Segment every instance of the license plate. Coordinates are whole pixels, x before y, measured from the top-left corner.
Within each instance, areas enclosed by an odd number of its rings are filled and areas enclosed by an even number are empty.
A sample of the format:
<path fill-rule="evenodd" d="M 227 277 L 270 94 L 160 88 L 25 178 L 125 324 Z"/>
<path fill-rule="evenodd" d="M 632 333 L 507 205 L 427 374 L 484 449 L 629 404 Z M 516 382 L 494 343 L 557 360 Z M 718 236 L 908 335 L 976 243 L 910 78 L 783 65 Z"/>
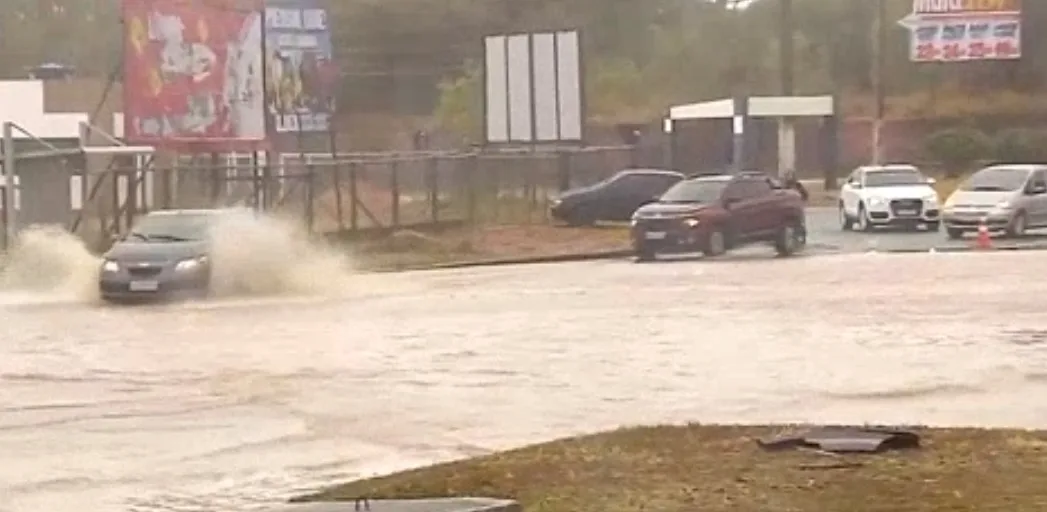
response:
<path fill-rule="evenodd" d="M 645 238 L 649 240 L 661 240 L 666 238 L 666 232 L 645 232 Z"/>
<path fill-rule="evenodd" d="M 129 285 L 129 290 L 133 292 L 148 292 L 157 291 L 159 287 L 159 283 L 156 281 L 131 281 Z"/>
<path fill-rule="evenodd" d="M 916 210 L 908 209 L 899 209 L 898 211 L 898 215 L 902 215 L 909 216 L 916 215 Z"/>

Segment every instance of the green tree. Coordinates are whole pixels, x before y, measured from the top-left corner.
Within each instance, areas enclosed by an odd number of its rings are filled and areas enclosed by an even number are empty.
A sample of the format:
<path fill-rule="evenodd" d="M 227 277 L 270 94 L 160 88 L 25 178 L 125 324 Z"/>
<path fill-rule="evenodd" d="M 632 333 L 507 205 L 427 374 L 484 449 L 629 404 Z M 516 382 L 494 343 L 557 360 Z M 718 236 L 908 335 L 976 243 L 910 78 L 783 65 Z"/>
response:
<path fill-rule="evenodd" d="M 439 87 L 441 92 L 434 116 L 441 126 L 460 136 L 464 143 L 479 143 L 482 139 L 482 99 L 483 91 L 481 87 L 482 70 L 480 66 L 474 63 L 468 63 L 465 72 L 458 76 L 446 79 L 440 83 Z"/>
<path fill-rule="evenodd" d="M 980 161 L 989 158 L 992 153 L 992 141 L 982 131 L 969 127 L 961 127 L 941 130 L 930 135 L 925 142 L 925 152 L 929 158 L 943 165 L 947 176 L 952 177 L 957 177 L 968 171 Z"/>
<path fill-rule="evenodd" d="M 1042 130 L 1024 129 L 1009 129 L 996 134 L 993 147 L 994 157 L 1000 163 L 1033 163 L 1047 160 L 1047 133 Z"/>

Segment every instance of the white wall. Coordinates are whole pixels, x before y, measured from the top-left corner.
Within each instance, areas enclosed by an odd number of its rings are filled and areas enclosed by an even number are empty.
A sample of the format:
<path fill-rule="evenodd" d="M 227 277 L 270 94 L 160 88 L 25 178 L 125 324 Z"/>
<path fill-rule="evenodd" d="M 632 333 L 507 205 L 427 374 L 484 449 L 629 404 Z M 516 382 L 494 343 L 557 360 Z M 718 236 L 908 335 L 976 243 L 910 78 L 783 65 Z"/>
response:
<path fill-rule="evenodd" d="M 88 113 L 47 113 L 44 109 L 44 84 L 38 80 L 0 80 L 0 123 L 13 122 L 33 136 L 42 139 L 78 139 L 80 135 L 80 123 L 88 122 Z M 14 205 L 16 209 L 21 209 L 21 193 L 16 176 L 15 181 L 15 198 Z M 70 177 L 71 183 L 76 191 L 80 190 L 80 177 Z M 24 140 L 31 137 L 16 129 L 14 135 L 16 139 Z M 70 204 L 79 209 L 79 197 L 70 197 Z M 4 178 L 0 175 L 0 186 L 4 185 Z"/>
<path fill-rule="evenodd" d="M 40 139 L 75 139 L 79 137 L 80 123 L 88 121 L 88 113 L 45 113 L 44 108 L 44 99 L 43 82 L 36 80 L 10 80 L 0 82 L 0 122 L 13 122 Z M 15 137 L 19 139 L 29 138 L 25 134 L 15 129 Z"/>

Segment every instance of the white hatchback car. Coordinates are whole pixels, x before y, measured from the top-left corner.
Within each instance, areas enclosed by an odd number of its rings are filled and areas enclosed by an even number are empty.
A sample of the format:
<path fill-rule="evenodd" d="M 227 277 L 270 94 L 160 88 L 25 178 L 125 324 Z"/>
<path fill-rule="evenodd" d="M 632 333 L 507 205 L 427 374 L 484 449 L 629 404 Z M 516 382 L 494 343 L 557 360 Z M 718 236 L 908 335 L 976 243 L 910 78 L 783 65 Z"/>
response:
<path fill-rule="evenodd" d="M 941 221 L 938 194 L 933 188 L 934 180 L 925 176 L 915 166 L 897 164 L 880 166 L 863 166 L 853 171 L 841 189 L 839 201 L 839 219 L 843 230 L 859 229 L 866 232 L 878 226 L 901 226 L 912 230 L 923 224 L 930 231 L 938 231 Z"/>

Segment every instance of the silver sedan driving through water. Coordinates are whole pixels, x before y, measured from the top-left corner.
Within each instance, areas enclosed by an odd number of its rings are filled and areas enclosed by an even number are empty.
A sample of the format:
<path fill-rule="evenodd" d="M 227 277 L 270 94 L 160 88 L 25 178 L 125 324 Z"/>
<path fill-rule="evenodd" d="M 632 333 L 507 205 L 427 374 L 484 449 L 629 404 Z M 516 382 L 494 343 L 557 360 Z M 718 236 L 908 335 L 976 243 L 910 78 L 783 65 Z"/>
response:
<path fill-rule="evenodd" d="M 99 281 L 99 290 L 103 299 L 109 301 L 125 301 L 184 295 L 201 296 L 208 292 L 211 275 L 210 249 L 214 227 L 232 210 L 170 210 L 152 212 L 142 217 L 130 232 L 116 242 L 104 256 Z"/>

